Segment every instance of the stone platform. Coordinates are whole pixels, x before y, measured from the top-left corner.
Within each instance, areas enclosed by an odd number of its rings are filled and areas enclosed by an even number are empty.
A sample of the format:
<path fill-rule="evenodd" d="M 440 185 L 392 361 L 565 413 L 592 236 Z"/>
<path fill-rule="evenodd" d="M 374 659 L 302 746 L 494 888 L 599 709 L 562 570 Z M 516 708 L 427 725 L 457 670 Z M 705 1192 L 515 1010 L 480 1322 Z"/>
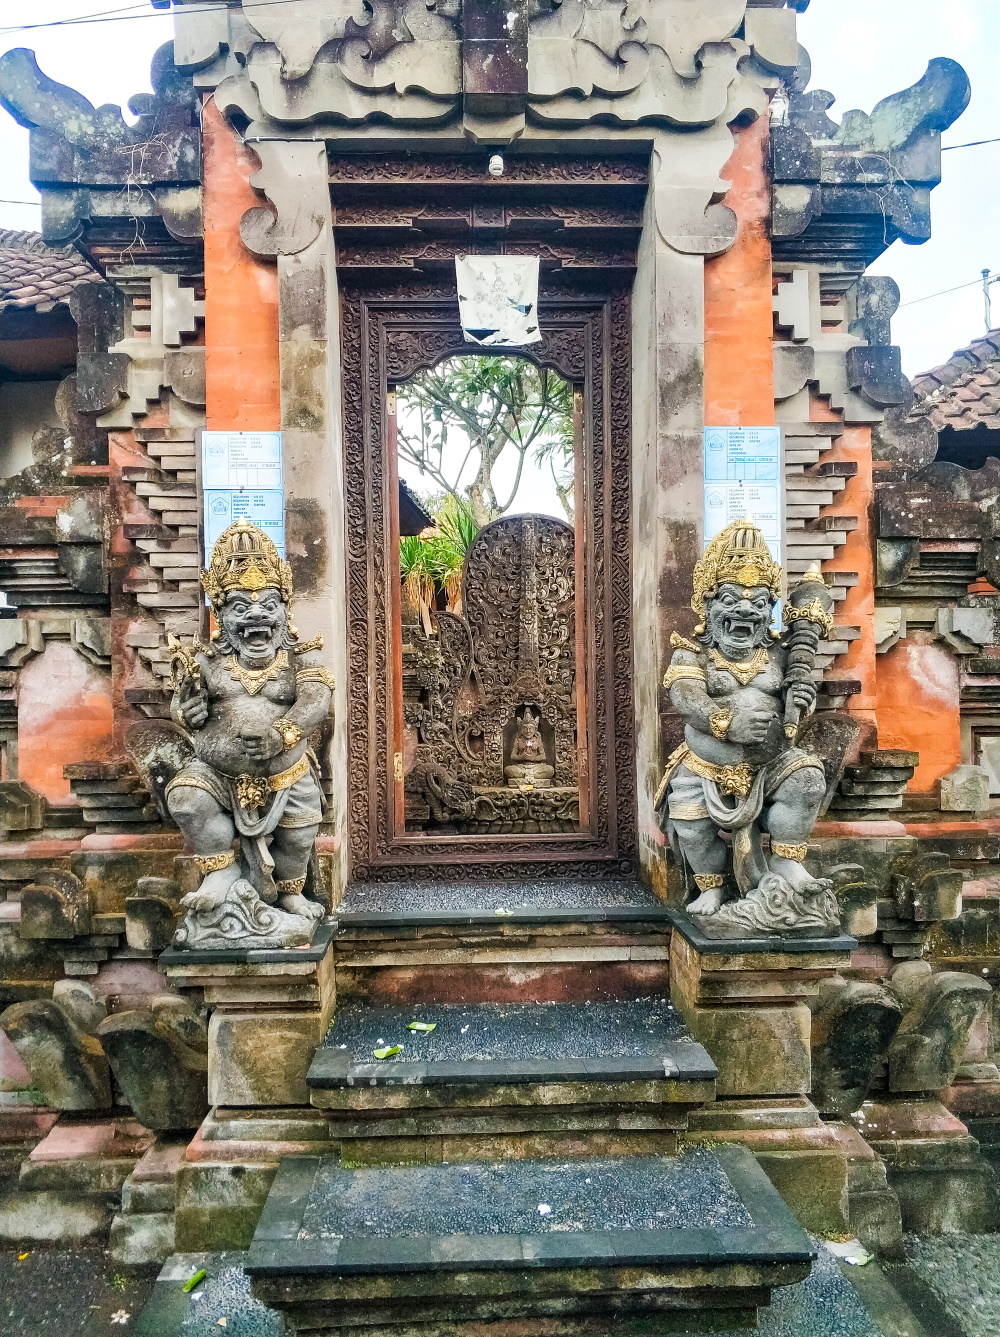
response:
<path fill-rule="evenodd" d="M 807 1276 L 816 1251 L 748 1152 L 730 1146 L 719 1151 L 691 1150 L 675 1158 L 642 1157 L 348 1169 L 332 1157 L 283 1160 L 246 1260 L 256 1297 L 282 1312 L 291 1331 L 363 1332 L 370 1337 L 396 1337 L 432 1328 L 441 1337 L 509 1332 L 509 1323 L 558 1321 L 559 1334 L 606 1334 L 609 1321 L 621 1335 L 675 1330 L 697 1325 L 718 1328 L 751 1324 L 774 1286 L 793 1284 Z"/>
<path fill-rule="evenodd" d="M 353 1163 L 443 1161 L 633 1153 L 673 1154 L 691 1110 L 713 1099 L 717 1070 L 702 1046 L 694 1042 L 671 1005 L 661 998 L 617 1003 L 436 1005 L 407 1009 L 343 1007 L 306 1075 L 312 1103 L 328 1117 L 330 1139 L 340 1142 L 342 1156 Z M 401 1054 L 386 1060 L 374 1059 L 373 1050 L 401 1044 Z M 409 1031 L 407 1023 L 416 1020 L 435 1025 L 430 1034 Z"/>
<path fill-rule="evenodd" d="M 636 998 L 666 992 L 671 923 L 664 905 L 638 882 L 622 880 L 592 882 L 553 879 L 543 882 L 476 883 L 470 881 L 428 885 L 395 883 L 353 886 L 337 910 L 338 929 L 334 945 L 339 998 L 376 1004 L 597 1000 Z"/>

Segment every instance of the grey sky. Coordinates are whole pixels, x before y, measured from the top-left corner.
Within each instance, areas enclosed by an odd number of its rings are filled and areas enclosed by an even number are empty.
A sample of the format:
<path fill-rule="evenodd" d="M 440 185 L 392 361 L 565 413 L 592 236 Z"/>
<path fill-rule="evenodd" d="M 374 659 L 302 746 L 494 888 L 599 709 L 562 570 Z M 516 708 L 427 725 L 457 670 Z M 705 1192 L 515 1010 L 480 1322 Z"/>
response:
<path fill-rule="evenodd" d="M 950 144 L 1000 136 L 1000 3 L 996 0 L 814 0 L 800 20 L 801 38 L 813 58 L 813 88 L 826 88 L 837 96 L 830 113 L 837 119 L 851 107 L 869 110 L 881 98 L 917 81 L 932 56 L 949 55 L 966 67 L 974 86 L 970 108 L 944 138 Z M 903 303 L 964 283 L 974 283 L 983 267 L 1000 270 L 1000 147 L 999 143 L 944 154 L 944 180 L 932 196 L 933 238 L 922 247 L 893 246 L 871 272 L 892 274 L 900 284 Z M 21 45 L 35 49 L 40 67 L 53 78 L 74 87 L 95 102 L 125 103 L 133 93 L 148 90 L 149 59 L 157 46 L 171 36 L 170 18 L 135 2 L 136 19 L 0 35 L 0 51 Z M 902 307 L 894 323 L 894 338 L 902 346 L 904 367 L 911 375 L 938 363 L 984 330 L 982 292 L 974 285 L 957 293 Z M 1 196 L 22 201 L 37 198 L 27 176 L 27 133 L 0 112 Z M 0 24 L 37 23 L 126 7 L 131 0 L 35 0 L 29 5 L 0 0 Z M 38 227 L 39 209 L 0 202 L 0 226 L 25 229 Z M 1000 325 L 1000 286 L 994 286 L 994 325 Z"/>

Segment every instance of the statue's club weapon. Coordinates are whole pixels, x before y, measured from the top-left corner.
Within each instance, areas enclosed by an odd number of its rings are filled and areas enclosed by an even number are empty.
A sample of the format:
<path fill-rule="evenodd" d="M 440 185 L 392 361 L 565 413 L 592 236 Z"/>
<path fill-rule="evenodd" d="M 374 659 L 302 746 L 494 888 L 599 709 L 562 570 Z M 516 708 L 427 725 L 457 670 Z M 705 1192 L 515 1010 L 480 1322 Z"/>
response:
<path fill-rule="evenodd" d="M 785 687 L 811 681 L 819 641 L 832 635 L 833 621 L 832 614 L 833 600 L 818 565 L 814 564 L 807 570 L 802 579 L 789 594 L 785 612 L 785 621 L 788 628 Z M 795 739 L 801 723 L 801 710 L 786 696 L 784 726 L 786 737 Z"/>

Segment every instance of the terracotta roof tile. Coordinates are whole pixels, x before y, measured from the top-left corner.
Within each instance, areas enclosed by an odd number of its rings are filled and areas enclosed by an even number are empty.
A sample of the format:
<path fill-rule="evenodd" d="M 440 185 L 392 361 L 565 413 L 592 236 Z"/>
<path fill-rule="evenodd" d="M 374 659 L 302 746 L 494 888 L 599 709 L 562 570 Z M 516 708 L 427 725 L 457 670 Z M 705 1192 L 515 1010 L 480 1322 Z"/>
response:
<path fill-rule="evenodd" d="M 81 284 L 101 281 L 101 277 L 78 252 L 68 247 L 53 247 L 46 245 L 39 233 L 0 229 L 0 310 L 10 307 L 31 308 L 44 312 L 66 303 L 72 290 Z"/>
<path fill-rule="evenodd" d="M 956 351 L 948 362 L 914 378 L 912 382 L 916 398 L 910 417 L 928 417 L 937 430 L 947 426 L 957 430 L 972 429 L 980 425 L 993 429 L 1000 429 L 1000 328 L 989 332 L 966 347 Z"/>

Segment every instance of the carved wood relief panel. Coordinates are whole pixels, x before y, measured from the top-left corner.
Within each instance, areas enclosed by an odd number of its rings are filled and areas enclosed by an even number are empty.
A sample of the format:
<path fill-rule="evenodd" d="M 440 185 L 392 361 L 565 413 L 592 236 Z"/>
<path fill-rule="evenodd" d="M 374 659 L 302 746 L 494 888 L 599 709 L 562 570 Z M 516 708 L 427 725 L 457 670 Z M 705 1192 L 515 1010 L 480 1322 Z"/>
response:
<path fill-rule="evenodd" d="M 349 833 L 353 878 L 452 877 L 458 863 L 482 876 L 553 872 L 587 877 L 631 872 L 636 854 L 633 702 L 631 677 L 630 468 L 630 317 L 628 293 L 543 289 L 540 316 L 542 340 L 524 353 L 578 386 L 583 398 L 582 504 L 576 521 L 582 538 L 581 595 L 577 606 L 584 610 L 581 666 L 587 680 L 579 698 L 584 706 L 581 788 L 590 796 L 584 830 L 554 834 L 462 837 L 407 834 L 404 828 L 404 791 L 396 715 L 399 629 L 394 623 L 399 578 L 393 515 L 395 464 L 386 444 L 385 401 L 387 389 L 447 357 L 483 351 L 463 342 L 453 282 L 415 279 L 395 286 L 342 288 L 343 406 L 348 559 Z M 459 652 L 470 623 L 444 617 L 441 632 Z M 469 620 L 489 618 L 470 589 Z"/>

